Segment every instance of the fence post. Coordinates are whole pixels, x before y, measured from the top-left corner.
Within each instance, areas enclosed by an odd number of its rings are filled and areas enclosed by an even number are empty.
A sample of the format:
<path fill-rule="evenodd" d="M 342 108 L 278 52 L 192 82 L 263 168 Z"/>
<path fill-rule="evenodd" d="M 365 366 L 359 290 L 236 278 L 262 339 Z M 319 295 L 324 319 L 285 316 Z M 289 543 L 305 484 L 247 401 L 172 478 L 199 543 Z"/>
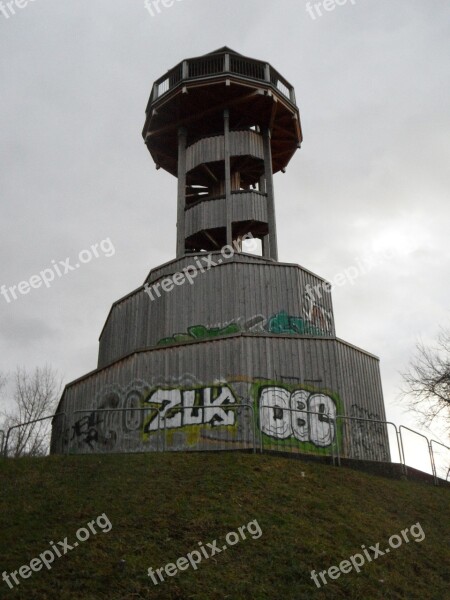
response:
<path fill-rule="evenodd" d="M 256 454 L 256 427 L 255 412 L 255 408 L 253 404 L 250 404 L 249 406 L 251 410 L 251 416 L 253 423 L 253 453 Z"/>
<path fill-rule="evenodd" d="M 437 480 L 434 463 L 434 459 L 431 447 L 428 438 L 424 435 L 414 430 L 413 430 L 406 426 L 401 425 L 399 428 L 401 442 L 403 454 L 405 465 L 405 476 L 407 473 L 406 457 L 404 452 L 403 437 L 400 430 L 404 429 L 410 431 L 416 435 L 422 437 L 426 440 L 429 453 L 432 473 L 434 485 L 437 485 Z"/>
<path fill-rule="evenodd" d="M 18 424 L 18 425 L 11 426 L 8 430 L 6 437 L 4 448 L 4 457 L 7 458 L 8 456 L 8 446 L 10 434 L 11 431 L 18 428 L 27 426 L 36 423 L 51 419 L 53 419 L 58 416 L 59 416 L 65 413 L 55 413 L 57 414 L 41 418 Z"/>
<path fill-rule="evenodd" d="M 165 454 L 166 450 L 166 415 L 164 415 L 163 418 L 163 451 Z"/>
<path fill-rule="evenodd" d="M 435 482 L 438 487 L 439 483 L 439 482 L 437 474 L 436 464 L 434 456 L 433 445 L 433 443 L 437 444 L 445 448 L 450 451 L 450 448 L 442 443 L 435 440 L 431 440 L 430 445 L 430 450 L 433 458 L 433 462 L 435 475 Z M 446 481 L 450 472 L 450 467 L 447 472 Z"/>

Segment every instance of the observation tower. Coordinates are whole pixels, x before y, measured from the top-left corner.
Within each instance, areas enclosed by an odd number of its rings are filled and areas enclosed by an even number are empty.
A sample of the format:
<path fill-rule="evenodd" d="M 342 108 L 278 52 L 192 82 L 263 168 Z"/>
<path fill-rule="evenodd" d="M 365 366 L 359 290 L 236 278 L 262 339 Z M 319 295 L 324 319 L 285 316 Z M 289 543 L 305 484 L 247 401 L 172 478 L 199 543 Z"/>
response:
<path fill-rule="evenodd" d="M 340 451 L 353 458 L 389 460 L 389 448 L 385 425 L 367 427 L 363 418 L 385 420 L 378 358 L 336 337 L 330 283 L 299 265 L 280 262 L 278 258 L 274 184 L 274 174 L 284 171 L 302 142 L 302 129 L 293 86 L 268 63 L 246 57 L 226 47 L 202 56 L 182 61 L 154 83 L 147 107 L 143 138 L 155 165 L 177 178 L 177 235 L 175 260 L 152 269 L 142 285 L 113 304 L 100 336 L 98 368 L 66 386 L 53 424 L 52 451 L 77 453 L 176 450 L 263 450 L 267 448 L 304 453 L 334 454 L 338 444 Z"/>

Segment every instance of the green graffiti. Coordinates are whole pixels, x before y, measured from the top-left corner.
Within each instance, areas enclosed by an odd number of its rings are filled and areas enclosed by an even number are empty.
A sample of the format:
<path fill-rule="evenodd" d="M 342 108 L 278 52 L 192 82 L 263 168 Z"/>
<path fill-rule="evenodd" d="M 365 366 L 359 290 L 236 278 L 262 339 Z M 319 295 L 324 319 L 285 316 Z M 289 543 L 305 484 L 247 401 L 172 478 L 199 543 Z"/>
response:
<path fill-rule="evenodd" d="M 223 327 L 209 327 L 202 325 L 197 325 L 189 327 L 186 333 L 177 333 L 169 337 L 164 338 L 158 341 L 157 345 L 162 346 L 172 344 L 178 344 L 215 338 L 221 336 L 246 332 L 251 330 L 255 333 L 261 333 L 265 332 L 277 334 L 322 336 L 327 334 L 324 330 L 314 325 L 308 320 L 298 316 L 290 316 L 286 311 L 282 311 L 272 316 L 267 320 L 262 315 L 258 315 L 256 321 L 261 329 L 254 332 L 255 318 L 248 319 L 247 322 L 242 325 L 237 322 L 230 323 Z"/>
<path fill-rule="evenodd" d="M 214 338 L 220 336 L 238 333 L 242 331 L 239 325 L 235 323 L 232 323 L 222 328 L 208 328 L 202 325 L 196 325 L 188 328 L 188 333 L 178 333 L 170 337 L 161 339 L 157 345 L 164 345 L 176 343 L 184 343 L 197 340 L 201 340 Z"/>
<path fill-rule="evenodd" d="M 301 317 L 293 316 L 289 316 L 284 310 L 271 317 L 268 322 L 267 331 L 277 334 L 294 334 L 307 335 L 320 336 L 324 335 L 323 330 L 313 325 L 309 322 Z"/>

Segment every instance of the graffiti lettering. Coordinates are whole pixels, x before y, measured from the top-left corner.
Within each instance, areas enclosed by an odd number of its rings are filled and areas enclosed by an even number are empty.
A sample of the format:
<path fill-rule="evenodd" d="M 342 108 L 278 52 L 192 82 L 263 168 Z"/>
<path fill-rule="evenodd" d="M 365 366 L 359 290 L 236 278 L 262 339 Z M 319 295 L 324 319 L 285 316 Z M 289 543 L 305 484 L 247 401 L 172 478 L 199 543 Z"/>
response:
<path fill-rule="evenodd" d="M 178 333 L 168 338 L 164 338 L 159 341 L 157 345 L 165 345 L 173 343 L 182 343 L 197 340 L 207 339 L 230 334 L 241 332 L 239 325 L 232 323 L 222 328 L 208 328 L 202 325 L 190 326 L 187 334 L 182 333 Z"/>
<path fill-rule="evenodd" d="M 163 338 L 158 341 L 157 345 L 179 344 L 188 342 L 215 338 L 221 336 L 247 332 L 304 335 L 321 336 L 331 334 L 332 330 L 330 314 L 312 300 L 306 295 L 305 317 L 287 315 L 286 311 L 281 311 L 267 319 L 262 315 L 256 315 L 247 319 L 240 317 L 233 321 L 213 326 L 197 325 L 188 327 L 187 333 L 177 333 L 169 337 Z"/>
<path fill-rule="evenodd" d="M 304 299 L 304 306 L 303 313 L 306 320 L 310 325 L 319 329 L 324 334 L 331 334 L 333 329 L 332 325 L 333 321 L 331 311 L 328 311 L 316 301 L 312 290 L 308 290 L 305 294 Z"/>
<path fill-rule="evenodd" d="M 352 458 L 390 462 L 390 456 L 387 448 L 386 437 L 386 427 L 383 423 L 369 422 L 365 420 L 350 420 L 347 425 L 350 429 L 350 453 Z M 366 409 L 354 404 L 351 407 L 350 416 L 358 419 L 381 420 L 380 415 L 375 413 L 371 413 Z"/>
<path fill-rule="evenodd" d="M 164 428 L 171 429 L 192 425 L 201 425 L 208 424 L 212 427 L 234 425 L 235 421 L 234 411 L 223 409 L 228 405 L 236 403 L 236 399 L 228 386 L 217 386 L 190 390 L 168 389 L 155 389 L 144 403 L 150 407 L 150 413 L 147 417 L 144 427 L 145 434 Z"/>
<path fill-rule="evenodd" d="M 99 435 L 98 426 L 100 425 L 101 421 L 94 411 L 89 415 L 81 418 L 72 425 L 73 434 L 70 441 L 74 440 L 76 438 L 81 438 L 82 442 L 87 444 L 92 450 L 94 449 L 93 442 L 99 442 Z"/>
<path fill-rule="evenodd" d="M 334 419 L 337 413 L 336 403 L 328 396 L 323 394 L 309 392 L 305 390 L 296 390 L 292 392 L 282 387 L 268 386 L 261 389 L 259 400 L 259 410 L 261 431 L 271 437 L 279 439 L 287 439 L 292 437 L 301 442 L 310 442 L 318 447 L 327 447 L 334 441 L 336 433 Z"/>
<path fill-rule="evenodd" d="M 267 330 L 272 333 L 283 334 L 289 334 L 312 335 L 319 336 L 323 335 L 323 330 L 313 325 L 301 317 L 290 316 L 285 312 L 283 311 L 270 318 L 268 323 Z"/>

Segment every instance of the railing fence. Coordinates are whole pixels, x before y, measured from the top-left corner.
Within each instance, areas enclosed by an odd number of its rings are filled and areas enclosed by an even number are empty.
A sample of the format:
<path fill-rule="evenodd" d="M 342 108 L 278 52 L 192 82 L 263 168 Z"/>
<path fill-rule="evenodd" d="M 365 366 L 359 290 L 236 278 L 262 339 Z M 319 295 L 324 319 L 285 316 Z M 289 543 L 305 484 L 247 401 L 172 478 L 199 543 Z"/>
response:
<path fill-rule="evenodd" d="M 401 462 L 401 454 L 400 445 L 397 428 L 395 424 L 391 422 L 366 418 L 338 415 L 336 418 L 337 423 L 343 422 L 342 446 L 338 445 L 338 459 L 343 458 L 374 461 L 379 462 L 392 462 L 390 451 L 392 447 L 397 450 L 398 462 Z M 391 442 L 392 438 L 396 441 L 396 445 Z M 389 429 L 389 426 L 394 429 Z"/>
<path fill-rule="evenodd" d="M 61 417 L 65 420 L 66 414 L 61 412 L 54 415 L 48 416 L 22 423 L 11 426 L 8 430 L 4 441 L 3 448 L 3 455 L 6 459 L 8 456 L 8 446 L 11 433 L 17 429 L 23 428 L 43 422 L 51 419 L 52 420 L 56 418 Z M 22 449 L 21 447 L 16 450 L 26 454 L 27 450 L 27 445 L 28 441 L 24 441 Z M 34 428 L 31 428 L 30 432 L 28 433 L 27 438 L 29 439 L 33 433 Z M 51 431 L 42 435 L 50 437 Z M 50 439 L 47 445 L 50 446 Z M 36 435 L 40 435 L 39 433 Z"/>
<path fill-rule="evenodd" d="M 269 404 L 260 404 L 256 409 L 253 404 L 239 403 L 222 404 L 219 409 L 213 405 L 196 405 L 194 397 L 190 406 L 176 406 L 171 410 L 162 405 L 154 406 L 115 408 L 87 408 L 74 411 L 68 420 L 65 412 L 14 425 L 5 432 L 0 430 L 0 455 L 8 459 L 10 436 L 15 430 L 52 419 L 52 432 L 51 452 L 61 454 L 103 452 L 145 452 L 225 450 L 274 451 L 331 457 L 333 464 L 341 465 L 341 458 L 401 464 L 406 475 L 409 466 L 432 474 L 436 486 L 440 480 L 449 480 L 450 448 L 445 445 L 403 425 L 398 428 L 393 422 L 319 412 Z M 423 443 L 422 464 L 418 464 L 418 443 Z M 414 449 L 415 467 L 411 463 L 412 449 Z"/>
<path fill-rule="evenodd" d="M 293 86 L 272 67 L 268 63 L 227 53 L 189 59 L 178 64 L 166 74 L 155 82 L 149 104 L 159 98 L 184 80 L 200 78 L 228 73 L 270 83 L 289 100 L 295 104 L 295 94 Z"/>

